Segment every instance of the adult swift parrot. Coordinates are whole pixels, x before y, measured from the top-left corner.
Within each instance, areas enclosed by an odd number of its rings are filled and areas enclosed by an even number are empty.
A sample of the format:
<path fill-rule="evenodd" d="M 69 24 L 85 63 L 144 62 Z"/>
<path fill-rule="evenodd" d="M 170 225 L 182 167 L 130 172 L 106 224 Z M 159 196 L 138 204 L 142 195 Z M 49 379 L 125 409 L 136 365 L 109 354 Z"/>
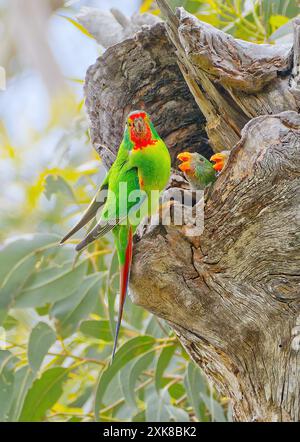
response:
<path fill-rule="evenodd" d="M 178 166 L 181 171 L 183 171 L 192 188 L 199 190 L 202 190 L 211 183 L 215 182 L 216 178 L 216 171 L 215 171 L 212 163 L 199 153 L 181 152 L 177 157 L 182 163 Z"/>
<path fill-rule="evenodd" d="M 156 131 L 147 113 L 143 111 L 134 111 L 128 115 L 123 138 L 115 161 L 111 167 L 99 190 L 81 219 L 69 233 L 62 239 L 62 243 L 84 226 L 88 222 L 95 217 L 99 209 L 102 208 L 100 218 L 96 225 L 80 243 L 75 248 L 79 251 L 111 230 L 113 233 L 119 261 L 120 271 L 120 295 L 119 310 L 112 356 L 112 361 L 115 354 L 129 278 L 132 257 L 133 235 L 138 225 L 144 216 L 149 216 L 157 211 L 159 204 L 159 195 L 168 183 L 171 169 L 171 161 L 168 149 Z M 107 198 L 103 201 L 99 200 L 100 191 L 107 190 Z"/>

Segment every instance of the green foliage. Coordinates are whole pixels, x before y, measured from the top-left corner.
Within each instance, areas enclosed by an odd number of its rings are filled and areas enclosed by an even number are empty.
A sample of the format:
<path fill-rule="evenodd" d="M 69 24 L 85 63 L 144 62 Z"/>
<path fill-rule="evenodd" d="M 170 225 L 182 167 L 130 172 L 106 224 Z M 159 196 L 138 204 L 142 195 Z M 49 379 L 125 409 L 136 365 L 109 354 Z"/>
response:
<path fill-rule="evenodd" d="M 176 346 L 172 345 L 166 347 L 162 349 L 157 360 L 155 372 L 155 386 L 158 392 L 161 388 L 162 388 L 164 384 L 163 379 L 163 375 L 169 364 L 175 352 L 176 348 Z"/>
<path fill-rule="evenodd" d="M 13 400 L 14 379 L 15 377 L 14 371 L 13 369 L 15 365 L 16 359 L 9 351 L 0 351 L 0 420 L 5 421 L 8 412 Z"/>
<path fill-rule="evenodd" d="M 32 386 L 29 390 L 26 396 L 19 421 L 24 422 L 38 422 L 44 419 L 47 410 L 55 404 L 62 394 L 62 385 L 66 380 L 68 371 L 66 368 L 58 367 L 54 367 L 44 372 L 40 378 L 35 380 Z"/>
<path fill-rule="evenodd" d="M 155 344 L 155 339 L 149 336 L 138 336 L 126 342 L 118 351 L 115 358 L 114 362 L 110 365 L 109 365 L 101 372 L 96 392 L 95 407 L 95 416 L 97 420 L 102 408 L 104 395 L 110 385 L 111 381 L 122 368 L 129 362 L 133 359 L 142 354 L 150 350 Z"/>
<path fill-rule="evenodd" d="M 168 0 L 170 6 L 174 9 L 181 6 L 191 13 L 194 14 L 201 20 L 211 24 L 233 35 L 238 38 L 255 42 L 271 42 L 277 39 L 282 34 L 276 32 L 283 27 L 284 36 L 291 28 L 286 28 L 286 24 L 293 18 L 299 14 L 299 2 L 292 0 L 252 0 L 250 3 L 245 0 Z M 155 5 L 155 1 L 145 0 L 142 5 L 141 10 L 145 12 L 159 13 Z"/>
<path fill-rule="evenodd" d="M 119 346 L 114 362 L 110 364 L 117 312 L 117 295 L 119 288 L 118 261 L 110 238 L 105 238 L 92 245 L 83 253 L 75 258 L 74 245 L 81 240 L 80 234 L 63 247 L 58 246 L 60 238 L 74 222 L 90 200 L 105 171 L 90 146 L 85 115 L 81 103 L 69 97 L 62 97 L 51 105 L 48 127 L 41 133 L 34 133 L 32 141 L 38 150 L 41 140 L 59 130 L 62 134 L 58 141 L 52 163 L 32 173 L 31 179 L 24 180 L 21 173 L 16 179 L 24 189 L 25 203 L 17 210 L 8 211 L 0 220 L 1 234 L 6 241 L 0 249 L 0 322 L 5 334 L 1 332 L 0 369 L 0 421 L 192 421 L 223 421 L 232 419 L 228 399 L 218 396 L 199 368 L 192 363 L 167 324 L 127 300 L 121 329 Z M 260 42 L 272 42 L 292 31 L 290 19 L 299 13 L 297 2 L 284 0 L 254 1 L 247 10 L 245 0 L 173 0 L 172 6 L 183 6 L 201 19 L 243 39 Z M 12 146 L 5 128 L 0 124 L 1 153 L 18 171 L 22 160 L 18 146 Z M 143 11 L 159 12 L 151 0 L 143 2 Z M 80 141 L 80 152 L 73 155 L 73 144 Z M 75 25 L 83 33 L 71 18 L 65 26 Z M 40 233 L 23 235 L 31 231 Z"/>
<path fill-rule="evenodd" d="M 30 336 L 28 346 L 28 361 L 31 368 L 34 372 L 38 371 L 42 363 L 44 358 L 47 354 L 49 349 L 56 340 L 56 334 L 50 326 L 43 322 L 39 322 L 32 330 Z"/>
<path fill-rule="evenodd" d="M 179 421 L 225 419 L 223 409 L 214 399 L 212 408 L 207 384 L 197 368 L 187 361 L 186 355 L 167 326 L 127 300 L 120 336 L 120 346 L 111 365 L 110 361 L 115 325 L 114 301 L 118 286 L 117 262 L 108 241 L 104 240 L 93 245 L 74 262 L 73 246 L 59 247 L 57 235 L 37 234 L 15 239 L 3 247 L 0 253 L 2 280 L 1 292 L 2 324 L 6 333 L 6 349 L 0 352 L 0 400 L 2 421 L 45 421 L 77 419 L 85 421 L 92 420 L 126 420 Z M 55 197 L 63 197 L 59 192 Z"/>

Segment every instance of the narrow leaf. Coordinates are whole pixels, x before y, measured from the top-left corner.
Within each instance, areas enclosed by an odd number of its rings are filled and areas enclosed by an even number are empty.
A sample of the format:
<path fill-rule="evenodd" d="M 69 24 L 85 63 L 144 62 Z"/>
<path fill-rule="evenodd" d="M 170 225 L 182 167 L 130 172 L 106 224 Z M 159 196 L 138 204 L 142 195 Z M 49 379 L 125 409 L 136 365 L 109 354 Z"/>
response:
<path fill-rule="evenodd" d="M 184 381 L 184 382 L 189 400 L 195 412 L 196 416 L 199 421 L 203 421 L 203 416 L 201 412 L 201 399 L 200 392 L 205 394 L 207 389 L 205 381 L 201 374 L 200 369 L 193 364 L 194 363 L 189 363 L 187 369 L 186 375 Z"/>
<path fill-rule="evenodd" d="M 167 405 L 167 407 L 166 408 L 169 415 L 170 421 L 177 422 L 189 422 L 190 420 L 188 413 L 184 410 L 180 408 L 172 406 L 173 405 Z"/>
<path fill-rule="evenodd" d="M 104 394 L 110 383 L 114 377 L 121 369 L 123 367 L 133 359 L 149 350 L 153 347 L 155 343 L 155 339 L 149 336 L 140 336 L 132 339 L 126 342 L 117 352 L 114 360 L 112 364 L 102 371 L 100 375 L 96 392 L 95 403 L 95 412 L 96 420 L 99 420 L 99 416 L 100 410 L 102 406 L 102 402 Z"/>
<path fill-rule="evenodd" d="M 174 345 L 167 347 L 163 348 L 158 359 L 155 371 L 155 386 L 157 390 L 159 390 L 163 387 L 162 382 L 163 375 L 170 362 L 175 351 L 177 347 L 178 346 L 174 344 Z"/>
<path fill-rule="evenodd" d="M 4 285 L 6 281 L 11 275 L 15 270 L 19 262 L 23 260 L 28 256 L 39 250 L 43 249 L 57 245 L 59 238 L 57 235 L 49 234 L 36 234 L 32 235 L 26 235 L 4 245 L 0 250 L 0 285 Z"/>
<path fill-rule="evenodd" d="M 112 342 L 113 338 L 111 332 L 109 321 L 105 320 L 99 320 L 101 321 L 93 320 L 86 320 L 88 321 L 83 321 L 80 326 L 80 331 L 87 336 L 88 336 L 108 342 Z"/>
<path fill-rule="evenodd" d="M 29 287 L 26 287 L 17 298 L 15 307 L 19 308 L 38 307 L 50 302 L 54 302 L 58 300 L 63 299 L 71 295 L 76 290 L 83 279 L 87 268 L 87 262 L 81 262 L 74 270 L 69 262 L 63 266 L 52 269 L 55 273 L 50 275 L 48 271 L 41 272 L 37 274 Z"/>
<path fill-rule="evenodd" d="M 22 422 L 39 422 L 45 417 L 46 413 L 59 399 L 63 391 L 63 384 L 67 378 L 68 370 L 61 367 L 54 367 L 44 372 L 40 379 L 36 380 L 27 394 L 25 400 L 19 420 Z"/>
<path fill-rule="evenodd" d="M 94 309 L 97 302 L 101 281 L 101 273 L 97 273 L 88 276 L 83 280 L 77 291 L 66 298 L 55 303 L 52 308 L 50 314 L 51 316 L 56 318 L 56 327 L 62 337 L 65 338 L 72 334 L 78 329 L 80 321 L 86 318 Z"/>
<path fill-rule="evenodd" d="M 0 353 L 0 422 L 7 421 L 8 419 L 8 412 L 12 403 L 13 399 L 14 382 L 15 378 L 14 371 L 14 366 L 17 358 L 10 353 L 10 352 L 5 350 L 1 350 Z"/>
<path fill-rule="evenodd" d="M 151 351 L 141 356 L 125 371 L 126 367 L 120 373 L 120 380 L 122 389 L 126 402 L 131 406 L 137 408 L 136 398 L 135 391 L 136 385 L 143 371 L 146 370 L 153 361 L 155 357 L 155 351 Z"/>
<path fill-rule="evenodd" d="M 221 405 L 211 397 L 209 397 L 205 394 L 201 392 L 201 397 L 206 406 L 206 407 L 209 411 L 211 415 L 212 421 L 217 422 L 227 422 L 224 411 Z"/>
<path fill-rule="evenodd" d="M 170 417 L 167 409 L 167 405 L 168 401 L 166 397 L 167 392 L 164 392 L 164 394 L 158 394 L 155 390 L 148 396 L 146 404 L 147 404 L 146 409 L 146 422 L 170 422 Z"/>
<path fill-rule="evenodd" d="M 42 363 L 45 356 L 46 356 L 49 349 L 54 343 L 56 340 L 56 335 L 52 328 L 47 324 L 43 322 L 39 322 L 32 330 L 30 335 L 28 347 L 28 361 L 30 366 L 34 372 L 38 371 Z"/>
<path fill-rule="evenodd" d="M 34 373 L 28 365 L 22 367 L 15 373 L 15 377 L 14 388 L 12 396 L 12 402 L 9 413 L 8 418 L 8 422 L 17 422 L 24 402 L 25 397 L 28 391 L 31 387 L 35 377 Z"/>

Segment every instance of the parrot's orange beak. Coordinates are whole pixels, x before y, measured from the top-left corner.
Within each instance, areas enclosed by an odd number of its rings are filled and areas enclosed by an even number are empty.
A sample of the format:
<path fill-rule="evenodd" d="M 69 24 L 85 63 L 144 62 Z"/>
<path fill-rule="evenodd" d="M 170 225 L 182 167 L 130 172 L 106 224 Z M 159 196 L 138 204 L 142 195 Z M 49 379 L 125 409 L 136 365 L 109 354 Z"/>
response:
<path fill-rule="evenodd" d="M 181 171 L 186 173 L 191 171 L 191 165 L 189 161 L 186 161 L 184 162 L 177 167 L 181 170 Z"/>
<path fill-rule="evenodd" d="M 189 152 L 183 152 L 179 154 L 178 153 L 177 157 L 180 161 L 184 162 L 192 160 L 191 159 L 191 153 Z"/>
<path fill-rule="evenodd" d="M 225 155 L 221 153 L 217 153 L 212 156 L 211 155 L 210 161 L 214 162 L 215 163 L 213 166 L 214 170 L 219 171 L 220 171 L 223 169 L 225 161 L 226 161 L 226 155 Z"/>
<path fill-rule="evenodd" d="M 183 163 L 178 166 L 178 167 L 181 171 L 187 173 L 191 171 L 191 166 L 190 161 L 192 157 L 190 152 L 183 152 L 179 154 L 178 153 L 177 158 Z"/>

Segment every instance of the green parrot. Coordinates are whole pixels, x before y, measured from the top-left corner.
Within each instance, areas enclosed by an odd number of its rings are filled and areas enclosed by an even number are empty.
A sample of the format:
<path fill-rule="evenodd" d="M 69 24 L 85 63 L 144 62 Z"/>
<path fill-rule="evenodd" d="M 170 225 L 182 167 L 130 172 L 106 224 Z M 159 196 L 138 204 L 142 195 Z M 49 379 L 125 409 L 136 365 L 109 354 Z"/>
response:
<path fill-rule="evenodd" d="M 181 152 L 177 157 L 182 163 L 178 166 L 181 171 L 183 171 L 187 179 L 191 185 L 192 189 L 202 190 L 211 183 L 213 183 L 217 180 L 216 172 L 212 163 L 200 154 L 199 153 Z"/>
<path fill-rule="evenodd" d="M 160 193 L 168 183 L 171 170 L 171 158 L 167 147 L 156 131 L 147 113 L 143 111 L 135 111 L 130 113 L 127 119 L 124 135 L 115 160 L 96 195 L 78 223 L 60 242 L 63 243 L 97 215 L 98 209 L 102 209 L 100 218 L 96 225 L 76 247 L 76 251 L 80 251 L 92 242 L 110 231 L 113 232 L 116 248 L 118 255 L 120 271 L 120 297 L 118 317 L 112 356 L 112 361 L 116 351 L 118 337 L 129 279 L 132 257 L 133 235 L 140 222 L 145 217 L 153 214 L 158 210 Z M 107 195 L 105 199 L 98 197 L 102 191 L 106 191 Z"/>

